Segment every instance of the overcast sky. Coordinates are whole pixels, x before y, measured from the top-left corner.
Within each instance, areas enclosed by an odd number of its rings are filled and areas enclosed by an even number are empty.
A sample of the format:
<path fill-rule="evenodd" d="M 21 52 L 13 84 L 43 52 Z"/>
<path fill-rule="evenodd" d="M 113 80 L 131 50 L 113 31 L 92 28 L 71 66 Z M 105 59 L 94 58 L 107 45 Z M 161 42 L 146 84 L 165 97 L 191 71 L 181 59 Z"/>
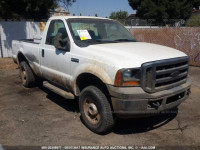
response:
<path fill-rule="evenodd" d="M 93 16 L 97 13 L 99 17 L 109 17 L 111 12 L 116 11 L 122 10 L 123 11 L 127 11 L 129 15 L 135 13 L 129 5 L 128 2 L 128 0 L 77 0 L 77 2 L 73 3 L 73 4 L 70 8 L 69 6 L 69 10 L 72 16 L 73 14 L 77 15 L 80 15 L 80 13 L 85 16 L 85 15 L 88 16 L 88 15 Z"/>

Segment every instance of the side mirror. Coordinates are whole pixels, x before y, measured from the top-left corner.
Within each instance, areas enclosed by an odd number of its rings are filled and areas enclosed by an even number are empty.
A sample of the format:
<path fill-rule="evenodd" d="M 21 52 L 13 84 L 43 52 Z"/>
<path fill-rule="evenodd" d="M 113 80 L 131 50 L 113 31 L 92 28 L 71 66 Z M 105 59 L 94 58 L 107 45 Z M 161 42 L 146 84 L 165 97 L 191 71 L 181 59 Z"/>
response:
<path fill-rule="evenodd" d="M 54 43 L 55 48 L 60 50 L 69 51 L 70 49 L 69 39 L 68 38 L 62 39 L 62 35 L 63 37 L 62 33 L 58 33 L 55 38 Z"/>

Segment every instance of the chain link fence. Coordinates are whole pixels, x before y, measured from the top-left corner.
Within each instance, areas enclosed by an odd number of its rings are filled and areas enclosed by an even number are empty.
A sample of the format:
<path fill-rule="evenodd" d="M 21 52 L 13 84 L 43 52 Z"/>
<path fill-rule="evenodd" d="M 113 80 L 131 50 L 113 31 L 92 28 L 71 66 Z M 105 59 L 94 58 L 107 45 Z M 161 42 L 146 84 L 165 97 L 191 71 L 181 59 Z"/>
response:
<path fill-rule="evenodd" d="M 200 27 L 198 28 L 191 28 L 187 27 L 189 28 L 157 28 L 151 29 L 153 28 L 138 29 L 140 28 L 134 29 L 135 28 L 129 29 L 129 30 L 138 41 L 151 43 L 158 44 L 174 48 L 184 52 L 185 53 L 189 56 L 190 60 L 190 64 L 196 66 L 200 66 Z"/>
<path fill-rule="evenodd" d="M 189 56 L 190 60 L 190 64 L 194 66 L 199 66 L 200 68 L 200 27 L 185 27 L 185 26 L 187 22 L 183 20 L 171 20 L 171 22 L 172 23 L 165 25 L 167 26 L 156 26 L 155 24 L 155 20 L 141 20 L 134 19 L 130 20 L 120 20 L 120 21 L 133 35 L 138 41 L 151 43 L 158 44 L 174 48 L 179 50 L 185 53 Z M 200 20 L 197 20 L 198 23 Z M 166 22 L 170 22 L 170 21 L 166 21 Z"/>

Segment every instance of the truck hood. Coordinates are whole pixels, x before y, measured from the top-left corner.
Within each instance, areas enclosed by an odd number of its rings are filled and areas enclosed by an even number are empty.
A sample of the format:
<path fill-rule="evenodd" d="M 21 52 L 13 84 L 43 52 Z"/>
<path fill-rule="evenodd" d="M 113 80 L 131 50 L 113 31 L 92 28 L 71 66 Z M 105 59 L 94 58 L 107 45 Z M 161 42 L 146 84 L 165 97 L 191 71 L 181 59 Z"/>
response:
<path fill-rule="evenodd" d="M 178 50 L 168 47 L 155 44 L 146 43 L 142 42 L 127 42 L 125 43 L 118 43 L 104 44 L 92 45 L 88 47 L 87 48 L 92 52 L 94 57 L 97 61 L 101 61 L 105 63 L 107 62 L 115 64 L 115 67 L 117 64 L 119 68 L 139 67 L 144 63 L 154 61 L 168 59 L 172 58 L 183 57 L 187 55 Z"/>

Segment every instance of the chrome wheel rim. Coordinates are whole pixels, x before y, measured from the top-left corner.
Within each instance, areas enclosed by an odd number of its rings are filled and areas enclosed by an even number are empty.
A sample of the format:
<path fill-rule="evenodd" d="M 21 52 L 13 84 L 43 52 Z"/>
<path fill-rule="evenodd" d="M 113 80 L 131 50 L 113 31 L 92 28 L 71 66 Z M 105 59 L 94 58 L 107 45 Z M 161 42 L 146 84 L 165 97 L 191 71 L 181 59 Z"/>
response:
<path fill-rule="evenodd" d="M 84 109 L 84 113 L 86 117 L 89 121 L 91 124 L 95 125 L 99 123 L 100 119 L 100 115 L 97 107 L 92 97 L 90 96 L 86 96 L 84 100 L 83 109 Z"/>

